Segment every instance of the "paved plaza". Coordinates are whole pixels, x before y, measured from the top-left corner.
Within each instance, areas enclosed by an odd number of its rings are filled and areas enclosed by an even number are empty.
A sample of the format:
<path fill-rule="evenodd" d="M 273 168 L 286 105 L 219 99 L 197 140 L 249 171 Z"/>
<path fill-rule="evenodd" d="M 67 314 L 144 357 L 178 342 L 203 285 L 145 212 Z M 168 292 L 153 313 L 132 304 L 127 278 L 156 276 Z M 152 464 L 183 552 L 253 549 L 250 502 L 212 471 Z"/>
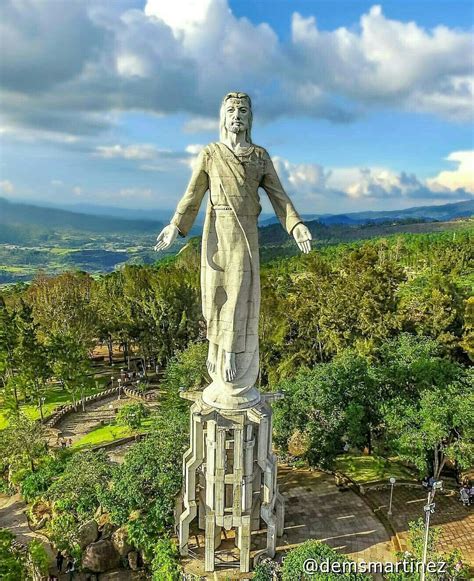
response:
<path fill-rule="evenodd" d="M 308 539 L 320 540 L 356 561 L 391 561 L 394 557 L 394 547 L 389 533 L 374 515 L 363 499 L 349 489 L 343 490 L 335 486 L 334 476 L 321 472 L 299 469 L 295 470 L 281 466 L 279 470 L 280 490 L 285 498 L 285 527 L 284 534 L 279 544 L 278 551 L 285 551 L 293 548 Z"/>
<path fill-rule="evenodd" d="M 457 548 L 462 551 L 464 562 L 472 568 L 474 567 L 474 506 L 466 507 L 458 500 L 458 493 L 454 491 L 448 491 L 441 493 L 437 493 L 434 500 L 436 505 L 435 513 L 431 515 L 430 525 L 440 527 L 440 551 L 448 551 Z M 416 488 L 401 486 L 395 486 L 392 504 L 392 513 L 391 522 L 397 531 L 403 551 L 406 547 L 408 523 L 424 516 L 423 507 L 426 503 L 427 493 L 422 487 Z M 389 500 L 389 489 L 367 492 L 367 497 L 381 511 L 387 512 Z"/>

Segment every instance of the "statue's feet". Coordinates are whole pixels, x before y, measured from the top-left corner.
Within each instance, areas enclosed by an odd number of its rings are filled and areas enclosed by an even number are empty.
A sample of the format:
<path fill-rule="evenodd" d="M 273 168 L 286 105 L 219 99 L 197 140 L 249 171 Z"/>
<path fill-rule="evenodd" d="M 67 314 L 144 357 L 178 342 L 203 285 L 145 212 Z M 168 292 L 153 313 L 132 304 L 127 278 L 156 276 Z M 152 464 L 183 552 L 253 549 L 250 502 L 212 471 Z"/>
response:
<path fill-rule="evenodd" d="M 224 367 L 224 372 L 225 380 L 229 382 L 233 381 L 235 379 L 237 370 L 236 369 L 236 360 L 235 353 L 229 352 L 225 352 Z"/>
<path fill-rule="evenodd" d="M 213 343 L 209 343 L 208 356 L 206 363 L 207 368 L 209 373 L 215 373 L 216 369 L 217 359 L 217 355 L 218 347 L 217 345 Z"/>

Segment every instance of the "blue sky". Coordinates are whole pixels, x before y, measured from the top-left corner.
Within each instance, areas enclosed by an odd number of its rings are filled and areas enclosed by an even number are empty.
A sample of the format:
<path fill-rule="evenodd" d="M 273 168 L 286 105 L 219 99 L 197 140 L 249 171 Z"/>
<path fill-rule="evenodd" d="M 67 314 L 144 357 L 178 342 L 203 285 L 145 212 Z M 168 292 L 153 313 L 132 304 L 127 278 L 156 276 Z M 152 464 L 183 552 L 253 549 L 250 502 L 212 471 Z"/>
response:
<path fill-rule="evenodd" d="M 0 195 L 11 199 L 64 204 L 97 204 L 139 209 L 173 209 L 186 187 L 194 158 L 202 145 L 217 139 L 217 118 L 220 99 L 229 90 L 246 90 L 254 100 L 253 140 L 269 150 L 285 187 L 302 213 L 391 209 L 469 199 L 474 196 L 473 82 L 473 3 L 460 1 L 367 2 L 363 0 L 173 0 L 93 0 L 13 0 L 2 3 L 0 18 L 1 58 Z"/>

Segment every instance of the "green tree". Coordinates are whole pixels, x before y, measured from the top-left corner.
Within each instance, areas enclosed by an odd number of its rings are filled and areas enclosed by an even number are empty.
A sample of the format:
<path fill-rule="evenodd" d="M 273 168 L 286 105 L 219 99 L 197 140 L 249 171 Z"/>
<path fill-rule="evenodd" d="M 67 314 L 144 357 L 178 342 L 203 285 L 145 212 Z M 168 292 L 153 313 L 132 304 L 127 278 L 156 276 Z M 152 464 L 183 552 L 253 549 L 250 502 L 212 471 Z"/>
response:
<path fill-rule="evenodd" d="M 415 464 L 421 472 L 431 473 L 438 479 L 448 459 L 455 463 L 461 468 L 467 468 L 474 463 L 474 394 L 472 390 L 474 376 L 472 369 L 466 371 L 462 377 L 446 385 L 423 390 L 416 401 L 401 397 L 393 399 L 386 408 L 385 417 L 389 432 L 394 439 L 394 444 L 401 457 Z"/>
<path fill-rule="evenodd" d="M 140 428 L 143 420 L 150 415 L 149 408 L 141 402 L 136 402 L 125 405 L 121 407 L 117 415 L 117 422 L 121 425 L 127 426 L 133 430 Z"/>
<path fill-rule="evenodd" d="M 123 463 L 114 471 L 110 486 L 102 490 L 101 503 L 110 514 L 113 522 L 120 525 L 126 524 L 133 544 L 145 552 L 151 560 L 153 553 L 153 548 L 157 537 L 168 532 L 174 524 L 174 514 L 175 498 L 181 489 L 182 481 L 181 466 L 183 453 L 187 443 L 187 428 L 184 414 L 170 410 L 162 417 L 157 418 L 153 431 L 142 441 L 134 445 L 126 455 Z"/>
<path fill-rule="evenodd" d="M 346 350 L 330 362 L 317 365 L 314 369 L 308 370 L 303 369 L 292 379 L 283 382 L 276 387 L 285 394 L 285 398 L 274 406 L 275 441 L 286 450 L 293 434 L 297 432 L 305 435 L 308 442 L 307 451 L 302 455 L 310 464 L 329 467 L 335 457 L 342 449 L 343 436 L 350 436 L 354 445 L 371 446 L 374 432 L 377 428 L 380 420 L 377 403 L 378 395 L 370 375 L 367 360 L 351 350 Z"/>
<path fill-rule="evenodd" d="M 22 469 L 26 468 L 34 472 L 41 457 L 45 454 L 47 447 L 45 429 L 41 423 L 29 419 L 21 413 L 16 417 L 12 417 L 8 425 L 4 430 L 0 431 L 0 448 L 3 454 L 3 461 L 6 460 L 10 467 L 10 471 L 17 469 Z"/>
<path fill-rule="evenodd" d="M 462 328 L 464 317 L 464 292 L 453 280 L 450 275 L 443 275 L 436 271 L 432 273 L 424 272 L 402 285 L 398 292 L 399 303 L 398 312 L 402 329 L 411 333 L 432 337 L 447 349 L 452 351 L 457 349 L 462 335 Z"/>
<path fill-rule="evenodd" d="M 39 326 L 33 319 L 32 308 L 23 301 L 21 301 L 21 307 L 16 314 L 15 321 L 18 331 L 18 342 L 15 348 L 13 356 L 15 362 L 18 368 L 17 381 L 23 388 L 24 393 L 35 401 L 39 410 L 41 419 L 43 419 L 43 412 L 44 396 L 47 382 L 51 375 L 51 370 L 49 365 L 47 348 L 40 341 L 38 335 L 38 330 Z"/>
<path fill-rule="evenodd" d="M 46 499 L 53 502 L 56 513 L 72 515 L 77 522 L 81 523 L 92 517 L 99 505 L 102 492 L 107 486 L 113 472 L 112 466 L 103 451 L 94 452 L 88 451 L 74 454 L 67 463 L 63 472 L 51 485 L 45 495 Z"/>
<path fill-rule="evenodd" d="M 35 278 L 25 295 L 25 300 L 31 305 L 35 322 L 39 325 L 44 339 L 48 338 L 50 334 L 71 336 L 87 349 L 93 345 L 97 327 L 96 314 L 91 303 L 91 292 L 94 282 L 90 274 L 79 272 L 68 272 L 55 276 L 49 276 L 41 275 Z"/>
<path fill-rule="evenodd" d="M 48 339 L 50 363 L 54 376 L 60 383 L 64 389 L 71 394 L 73 405 L 77 406 L 79 400 L 82 400 L 83 411 L 85 408 L 85 403 L 84 398 L 87 391 L 91 386 L 93 381 L 91 365 L 88 353 L 84 345 L 77 341 L 73 335 L 61 334 L 54 334 L 52 333 Z"/>
<path fill-rule="evenodd" d="M 13 543 L 15 536 L 7 529 L 0 528 L 0 578 L 4 581 L 22 581 L 27 579 L 26 560 L 26 555 L 15 548 Z"/>
<path fill-rule="evenodd" d="M 18 332 L 15 323 L 15 315 L 9 311 L 2 296 L 0 296 L 0 384 L 6 395 L 9 391 L 13 394 L 16 410 L 19 406 L 18 394 L 15 382 L 12 381 L 15 373 L 14 355 L 18 340 Z"/>

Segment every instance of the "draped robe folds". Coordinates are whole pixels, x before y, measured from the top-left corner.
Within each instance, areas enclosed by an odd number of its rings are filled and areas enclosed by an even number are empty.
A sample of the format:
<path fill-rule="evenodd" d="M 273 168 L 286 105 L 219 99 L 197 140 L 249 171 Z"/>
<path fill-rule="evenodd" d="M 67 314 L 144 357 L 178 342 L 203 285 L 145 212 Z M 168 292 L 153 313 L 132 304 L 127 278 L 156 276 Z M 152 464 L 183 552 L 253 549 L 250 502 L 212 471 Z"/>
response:
<path fill-rule="evenodd" d="M 171 222 L 176 225 L 182 236 L 186 235 L 192 226 L 206 190 L 210 193 L 207 208 L 202 241 L 201 268 L 201 286 L 203 314 L 207 325 L 207 339 L 218 346 L 216 372 L 210 376 L 221 386 L 232 387 L 233 394 L 241 394 L 253 387 L 257 379 L 259 370 L 258 339 L 258 322 L 260 306 L 259 256 L 257 220 L 261 210 L 258 188 L 262 187 L 266 192 L 279 219 L 288 234 L 301 219 L 282 186 L 268 154 L 263 148 L 252 145 L 242 154 L 238 156 L 223 143 L 210 143 L 199 155 L 188 187 Z M 224 352 L 236 353 L 237 376 L 232 382 L 226 382 L 224 372 Z"/>

